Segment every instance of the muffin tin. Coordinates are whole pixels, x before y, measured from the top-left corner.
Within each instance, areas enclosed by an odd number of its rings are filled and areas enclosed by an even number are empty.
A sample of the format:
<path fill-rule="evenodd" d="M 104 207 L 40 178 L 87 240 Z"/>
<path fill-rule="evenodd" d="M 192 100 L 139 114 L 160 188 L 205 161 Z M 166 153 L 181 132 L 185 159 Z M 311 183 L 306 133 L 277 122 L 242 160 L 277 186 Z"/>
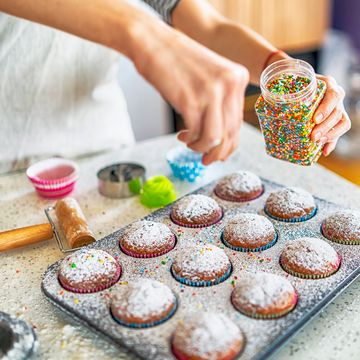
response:
<path fill-rule="evenodd" d="M 290 223 L 278 221 L 270 218 L 278 234 L 278 239 L 275 245 L 261 252 L 238 252 L 224 246 L 221 240 L 221 235 L 226 222 L 239 212 L 251 212 L 265 215 L 263 208 L 269 193 L 283 186 L 262 179 L 265 190 L 261 196 L 253 201 L 238 203 L 224 201 L 216 197 L 213 191 L 216 181 L 193 192 L 211 196 L 217 200 L 224 210 L 224 216 L 219 223 L 205 228 L 187 228 L 178 226 L 171 221 L 169 216 L 171 206 L 163 208 L 149 215 L 145 219 L 164 223 L 172 229 L 177 237 L 177 244 L 173 250 L 162 256 L 146 259 L 131 258 L 120 251 L 118 239 L 123 232 L 122 228 L 88 247 L 102 249 L 119 258 L 123 271 L 119 282 L 108 290 L 90 294 L 78 294 L 69 292 L 62 288 L 58 280 L 58 270 L 61 260 L 50 266 L 44 275 L 42 285 L 43 292 L 52 303 L 92 330 L 110 339 L 120 346 L 125 347 L 140 357 L 147 359 L 174 359 L 171 349 L 171 338 L 177 324 L 187 313 L 202 311 L 222 312 L 235 322 L 245 334 L 246 345 L 239 359 L 264 359 L 275 351 L 344 289 L 360 275 L 360 245 L 344 245 L 332 242 L 323 237 L 320 229 L 323 219 L 331 213 L 343 208 L 316 197 L 317 214 L 312 218 L 304 222 Z M 171 288 L 178 297 L 179 305 L 175 315 L 161 325 L 145 329 L 133 329 L 122 326 L 115 321 L 110 314 L 109 307 L 111 297 L 116 288 L 124 285 L 128 281 L 140 277 L 149 277 L 163 282 Z M 287 277 L 298 292 L 299 300 L 294 310 L 282 318 L 271 320 L 261 320 L 248 317 L 235 310 L 230 301 L 230 295 L 243 270 L 252 272 L 259 271 L 269 272 Z M 180 283 L 173 278 L 170 271 L 172 259 L 181 249 L 194 242 L 199 243 L 211 243 L 224 248 L 232 263 L 232 272 L 228 279 L 217 285 L 206 287 L 192 287 Z M 314 280 L 307 280 L 291 276 L 284 271 L 279 264 L 279 255 L 287 242 L 302 236 L 314 236 L 323 239 L 332 245 L 342 256 L 341 268 L 333 275 L 327 278 Z"/>

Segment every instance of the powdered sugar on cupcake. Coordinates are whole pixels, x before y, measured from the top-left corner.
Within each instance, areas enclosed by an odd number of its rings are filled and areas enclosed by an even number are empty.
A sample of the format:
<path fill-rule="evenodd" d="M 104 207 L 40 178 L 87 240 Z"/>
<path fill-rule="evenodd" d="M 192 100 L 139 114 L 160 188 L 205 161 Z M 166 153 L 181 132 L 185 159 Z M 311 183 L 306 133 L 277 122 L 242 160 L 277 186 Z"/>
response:
<path fill-rule="evenodd" d="M 360 211 L 354 210 L 343 210 L 332 214 L 324 220 L 323 225 L 323 229 L 324 235 L 330 239 L 352 242 L 360 242 Z"/>
<path fill-rule="evenodd" d="M 172 210 L 172 214 L 173 218 L 182 218 L 190 223 L 200 221 L 203 217 L 207 217 L 213 214 L 221 213 L 221 209 L 217 202 L 213 199 L 207 196 L 199 194 L 189 195 L 181 199 L 173 206 Z"/>
<path fill-rule="evenodd" d="M 239 172 L 226 176 L 219 181 L 216 187 L 216 192 L 220 194 L 226 192 L 226 194 L 234 196 L 235 197 L 240 195 L 238 194 L 246 194 L 258 190 L 262 190 L 262 183 L 259 177 L 253 173 L 248 171 L 239 171 Z"/>
<path fill-rule="evenodd" d="M 269 273 L 259 272 L 254 274 L 248 273 L 243 275 L 239 280 L 232 294 L 233 303 L 236 305 L 242 305 L 255 312 L 260 309 L 265 309 L 271 307 L 276 307 L 281 308 L 285 307 L 289 300 L 289 297 L 295 297 L 295 290 L 289 281 L 285 278 L 281 276 Z"/>
<path fill-rule="evenodd" d="M 120 240 L 121 245 L 129 245 L 135 248 L 139 249 L 155 251 L 161 249 L 168 244 L 174 245 L 175 241 L 175 236 L 168 227 L 164 224 L 151 221 L 141 220 L 143 221 L 138 221 L 130 225 L 125 231 L 123 235 Z"/>
<path fill-rule="evenodd" d="M 175 296 L 171 289 L 158 281 L 144 278 L 129 283 L 128 285 L 122 286 L 114 296 L 112 303 L 112 310 L 115 310 L 117 315 L 123 318 L 133 318 L 145 321 L 150 318 L 166 312 L 171 306 L 175 304 L 176 300 Z"/>
<path fill-rule="evenodd" d="M 308 214 L 310 210 L 315 208 L 316 206 L 314 199 L 312 195 L 306 191 L 300 188 L 292 187 L 287 188 L 278 190 L 270 194 L 266 202 L 266 209 L 272 213 L 287 215 L 295 214 L 298 216 L 304 216 Z"/>
<path fill-rule="evenodd" d="M 114 258 L 109 254 L 103 250 L 87 249 L 82 249 L 66 257 L 61 263 L 59 271 L 59 277 L 66 279 L 68 286 L 77 286 L 83 283 L 85 287 L 87 283 L 108 282 L 116 277 L 119 272 L 119 266 Z"/>
<path fill-rule="evenodd" d="M 339 256 L 333 247 L 321 239 L 308 237 L 303 237 L 290 242 L 283 250 L 281 256 L 281 263 L 292 264 L 306 271 L 313 272 L 322 272 L 326 273 L 333 268 L 338 266 L 340 261 Z"/>
<path fill-rule="evenodd" d="M 266 217 L 259 215 L 251 213 L 243 213 L 235 216 L 229 221 L 224 230 L 224 235 L 226 238 L 230 238 L 251 242 L 251 239 L 257 239 L 263 236 L 267 236 L 268 234 L 272 234 L 272 236 L 275 236 L 275 232 L 274 228 L 272 224 Z"/>
<path fill-rule="evenodd" d="M 189 246 L 178 254 L 174 260 L 172 265 L 173 271 L 183 277 L 196 281 L 204 280 L 204 277 L 209 278 L 216 278 L 217 274 L 226 272 L 231 265 L 229 258 L 224 251 L 218 247 L 211 244 L 204 245 L 195 245 Z"/>
<path fill-rule="evenodd" d="M 220 353 L 226 353 L 229 349 L 236 347 L 239 352 L 243 344 L 244 338 L 239 328 L 228 318 L 224 315 L 220 313 L 203 312 L 201 313 L 191 314 L 180 323 L 176 329 L 173 340 L 173 347 L 178 349 L 183 353 L 198 358 L 212 360 L 216 360 Z"/>

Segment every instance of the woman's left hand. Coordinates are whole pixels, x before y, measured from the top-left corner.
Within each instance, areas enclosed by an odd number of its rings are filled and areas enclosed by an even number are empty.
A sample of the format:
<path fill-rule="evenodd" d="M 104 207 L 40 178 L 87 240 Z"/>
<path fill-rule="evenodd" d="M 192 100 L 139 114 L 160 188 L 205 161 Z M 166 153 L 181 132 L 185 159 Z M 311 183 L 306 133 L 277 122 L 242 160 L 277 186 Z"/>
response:
<path fill-rule="evenodd" d="M 325 95 L 314 115 L 314 120 L 316 124 L 311 135 L 312 140 L 325 144 L 323 149 L 323 153 L 326 157 L 335 149 L 338 139 L 351 128 L 351 122 L 349 117 L 344 108 L 343 100 L 345 95 L 345 92 L 342 87 L 338 85 L 336 81 L 333 77 L 317 75 L 318 79 L 325 81 L 327 88 Z"/>

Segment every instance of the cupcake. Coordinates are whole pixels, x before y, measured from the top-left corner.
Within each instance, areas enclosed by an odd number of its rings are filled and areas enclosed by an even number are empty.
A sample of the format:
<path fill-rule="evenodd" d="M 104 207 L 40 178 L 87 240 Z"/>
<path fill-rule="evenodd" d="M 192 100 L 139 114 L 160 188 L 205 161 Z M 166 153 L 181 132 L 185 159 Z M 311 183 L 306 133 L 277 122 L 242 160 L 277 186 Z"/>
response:
<path fill-rule="evenodd" d="M 269 273 L 261 272 L 253 274 L 249 273 L 241 277 L 233 291 L 231 296 L 231 300 L 235 308 L 242 313 L 252 318 L 269 319 L 281 317 L 293 310 L 296 305 L 298 296 L 295 290 L 289 281 L 284 277 Z"/>
<path fill-rule="evenodd" d="M 314 279 L 327 277 L 333 274 L 339 269 L 341 261 L 340 256 L 331 245 L 322 240 L 317 238 L 304 237 L 289 242 L 282 252 L 280 258 L 280 263 L 283 269 L 290 274 L 302 278 Z"/>
<path fill-rule="evenodd" d="M 134 328 L 145 328 L 157 325 L 162 323 L 169 319 L 175 312 L 177 307 L 177 301 L 176 297 L 169 287 L 157 281 L 150 279 L 142 278 L 124 285 L 120 287 L 112 298 L 110 311 L 113 317 L 116 321 L 122 325 Z"/>
<path fill-rule="evenodd" d="M 127 255 L 138 258 L 147 258 L 159 256 L 168 252 L 174 248 L 176 241 L 175 236 L 168 227 L 164 224 L 151 221 L 141 220 L 143 221 L 138 221 L 130 225 L 124 232 L 119 241 L 121 250 Z"/>
<path fill-rule="evenodd" d="M 248 171 L 239 171 L 239 172 L 223 177 L 217 184 L 214 190 L 215 194 L 220 198 L 224 200 L 232 201 L 237 202 L 249 201 L 255 199 L 260 196 L 263 192 L 263 186 L 261 181 L 259 177 L 253 173 Z"/>
<path fill-rule="evenodd" d="M 180 226 L 197 228 L 209 226 L 218 222 L 222 217 L 222 210 L 218 204 L 215 200 L 205 195 L 196 194 L 186 196 L 181 199 L 174 204 L 171 211 L 171 220 L 176 224 L 180 225 Z"/>
<path fill-rule="evenodd" d="M 184 320 L 179 322 L 172 339 L 172 351 L 176 358 L 180 360 L 231 360 L 236 358 L 243 349 L 245 342 L 244 336 L 236 324 L 223 314 L 219 313 L 202 312 L 188 315 Z"/>
<path fill-rule="evenodd" d="M 352 210 L 342 210 L 332 214 L 323 221 L 322 226 L 322 232 L 325 237 L 335 242 L 343 244 L 351 245 L 360 244 L 360 211 Z"/>
<path fill-rule="evenodd" d="M 175 279 L 182 283 L 192 286 L 209 286 L 217 284 L 227 279 L 231 272 L 231 264 L 229 259 L 225 252 L 218 247 L 211 244 L 206 244 L 204 245 L 191 245 L 179 252 L 173 261 L 171 271 Z"/>
<path fill-rule="evenodd" d="M 273 225 L 266 217 L 260 215 L 249 213 L 241 213 L 230 220 L 225 227 L 222 235 L 222 239 L 225 245 L 233 250 L 246 252 L 253 251 L 260 251 L 265 250 L 274 245 L 277 240 L 277 235 Z"/>
<path fill-rule="evenodd" d="M 59 269 L 58 278 L 61 285 L 67 290 L 78 293 L 91 293 L 103 290 L 112 286 L 119 280 L 121 273 L 121 268 L 118 262 L 109 254 L 103 250 L 89 249 L 82 249 L 68 256 L 62 261 Z"/>
<path fill-rule="evenodd" d="M 288 222 L 299 222 L 307 220 L 313 217 L 316 213 L 316 205 L 314 199 L 310 193 L 302 189 L 294 187 L 287 187 L 289 188 L 284 188 L 271 193 L 266 201 L 265 208 L 264 210 L 267 215 L 277 220 Z"/>

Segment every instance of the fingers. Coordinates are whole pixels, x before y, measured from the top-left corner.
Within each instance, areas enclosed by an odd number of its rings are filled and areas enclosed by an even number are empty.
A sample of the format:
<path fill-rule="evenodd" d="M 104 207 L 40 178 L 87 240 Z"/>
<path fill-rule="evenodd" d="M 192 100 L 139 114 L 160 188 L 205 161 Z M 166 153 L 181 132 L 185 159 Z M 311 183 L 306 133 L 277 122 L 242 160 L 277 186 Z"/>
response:
<path fill-rule="evenodd" d="M 328 117 L 322 122 L 318 125 L 315 126 L 311 134 L 311 137 L 313 141 L 319 141 L 320 139 L 320 142 L 325 143 L 326 141 L 326 134 L 342 119 L 343 115 L 343 109 L 341 108 L 336 107 Z"/>
<path fill-rule="evenodd" d="M 330 154 L 335 148 L 338 141 L 338 139 L 335 140 L 326 144 L 325 145 L 322 152 L 324 156 L 326 156 L 330 155 Z"/>
<path fill-rule="evenodd" d="M 336 83 L 334 79 L 330 77 L 325 77 L 324 80 L 327 84 L 327 90 L 323 99 L 317 109 L 314 115 L 314 120 L 316 124 L 319 124 L 326 120 L 338 105 L 344 99 L 345 93 L 343 89 L 338 85 Z"/>
<path fill-rule="evenodd" d="M 347 132 L 351 127 L 351 123 L 349 118 L 346 112 L 344 112 L 342 117 L 340 121 L 324 136 L 322 142 L 325 143 L 332 142 L 336 140 L 341 136 Z"/>
<path fill-rule="evenodd" d="M 215 146 L 221 142 L 223 133 L 223 115 L 221 110 L 222 108 L 222 102 L 220 97 L 218 94 L 210 103 L 206 110 L 203 118 L 201 122 L 201 126 L 199 134 L 199 138 L 192 142 L 188 143 L 188 147 L 195 151 L 205 153 L 211 150 Z"/>

